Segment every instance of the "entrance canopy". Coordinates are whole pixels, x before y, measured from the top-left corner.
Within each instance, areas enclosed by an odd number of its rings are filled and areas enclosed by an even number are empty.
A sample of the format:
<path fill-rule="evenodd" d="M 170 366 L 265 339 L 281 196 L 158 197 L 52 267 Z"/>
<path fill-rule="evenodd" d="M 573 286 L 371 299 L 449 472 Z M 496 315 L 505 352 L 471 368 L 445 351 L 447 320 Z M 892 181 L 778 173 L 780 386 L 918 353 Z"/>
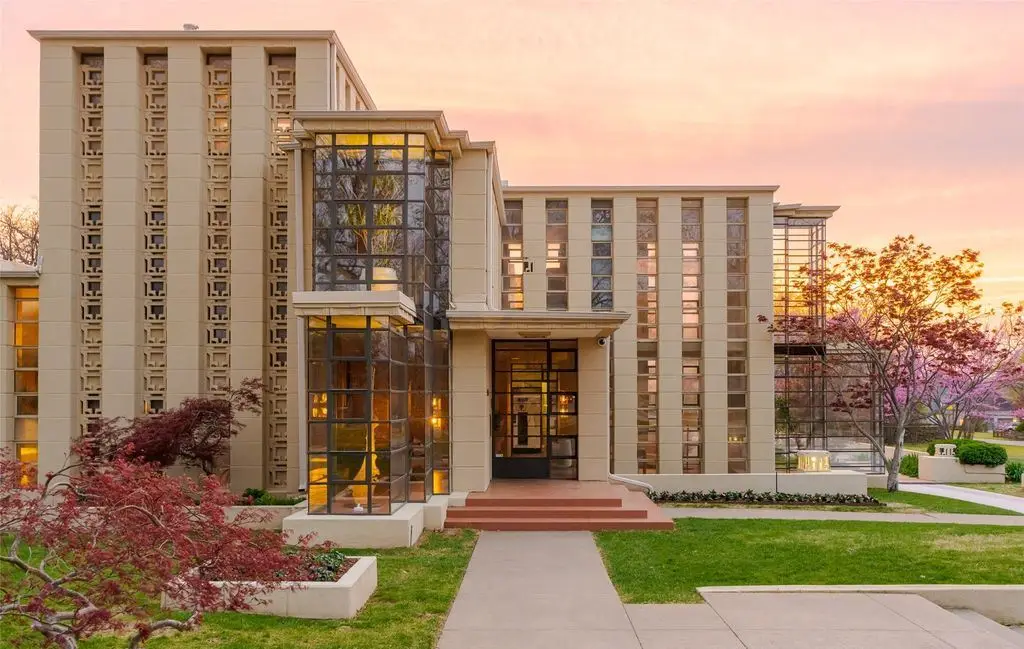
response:
<path fill-rule="evenodd" d="M 552 311 L 467 310 L 457 308 L 447 311 L 451 330 L 468 330 L 485 331 L 491 339 L 531 339 L 558 338 L 562 339 L 577 338 L 581 339 L 607 337 L 620 327 L 631 315 L 625 312 Z"/>

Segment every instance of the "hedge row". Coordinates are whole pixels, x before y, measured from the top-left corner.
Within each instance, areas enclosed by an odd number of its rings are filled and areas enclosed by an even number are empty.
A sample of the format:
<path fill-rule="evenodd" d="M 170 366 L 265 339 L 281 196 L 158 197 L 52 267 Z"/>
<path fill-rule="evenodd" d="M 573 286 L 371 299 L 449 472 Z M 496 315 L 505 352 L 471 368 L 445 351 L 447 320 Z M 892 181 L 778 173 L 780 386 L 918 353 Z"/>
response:
<path fill-rule="evenodd" d="M 654 502 L 694 503 L 767 504 L 806 505 L 834 505 L 879 506 L 880 502 L 870 496 L 839 494 L 797 494 L 772 492 L 736 491 L 719 492 L 712 490 L 710 491 L 680 491 L 676 492 L 662 491 L 651 492 L 649 495 Z"/>

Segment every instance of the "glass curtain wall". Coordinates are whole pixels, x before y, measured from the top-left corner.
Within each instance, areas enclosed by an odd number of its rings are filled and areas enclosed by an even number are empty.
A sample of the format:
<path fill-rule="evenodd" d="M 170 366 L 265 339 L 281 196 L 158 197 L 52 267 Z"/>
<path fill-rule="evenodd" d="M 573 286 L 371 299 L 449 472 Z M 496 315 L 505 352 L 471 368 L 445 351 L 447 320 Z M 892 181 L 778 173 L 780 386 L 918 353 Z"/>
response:
<path fill-rule="evenodd" d="M 878 405 L 847 413 L 834 411 L 826 405 L 842 392 L 859 391 L 874 394 L 876 390 L 865 364 L 851 354 L 826 349 L 821 338 L 803 333 L 786 332 L 783 328 L 775 334 L 775 362 L 776 468 L 781 471 L 795 471 L 798 450 L 829 450 L 832 467 L 869 471 L 882 471 L 882 459 L 873 449 L 867 437 L 881 435 Z M 825 316 L 824 305 L 806 299 L 802 291 L 811 270 L 823 263 L 826 243 L 826 220 L 821 218 L 778 216 L 774 224 L 774 276 L 773 295 L 775 320 L 796 317 L 806 318 L 821 325 Z M 880 404 L 877 395 L 868 402 Z"/>
<path fill-rule="evenodd" d="M 450 344 L 446 314 L 450 299 L 450 241 L 451 161 L 449 152 L 431 150 L 423 134 L 369 133 L 317 134 L 313 158 L 313 290 L 360 291 L 399 290 L 416 302 L 417 320 L 408 326 L 387 318 L 339 317 L 309 318 L 307 332 L 309 411 L 309 485 L 311 513 L 344 514 L 390 513 L 407 501 L 421 502 L 449 489 L 450 467 L 449 405 Z"/>

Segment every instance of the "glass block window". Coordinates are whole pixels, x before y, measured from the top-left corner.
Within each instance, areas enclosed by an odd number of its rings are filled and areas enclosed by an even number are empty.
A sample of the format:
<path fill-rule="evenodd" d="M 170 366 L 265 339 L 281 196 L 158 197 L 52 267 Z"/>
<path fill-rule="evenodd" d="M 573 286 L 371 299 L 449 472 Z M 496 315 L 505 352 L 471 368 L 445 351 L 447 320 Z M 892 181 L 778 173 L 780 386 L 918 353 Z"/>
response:
<path fill-rule="evenodd" d="M 563 199 L 557 200 L 548 199 L 546 203 L 546 256 L 545 263 L 547 287 L 546 294 L 546 306 L 548 310 L 564 311 L 568 309 L 568 227 L 567 222 L 568 214 L 568 201 Z"/>
<path fill-rule="evenodd" d="M 522 206 L 522 200 L 509 200 L 504 203 L 505 218 L 506 222 L 502 229 L 502 308 L 509 310 L 524 310 L 524 265 L 525 261 L 523 243 Z"/>
<path fill-rule="evenodd" d="M 591 269 L 592 281 L 591 308 L 595 311 L 610 311 L 613 307 L 613 260 L 612 256 L 613 236 L 613 201 L 609 199 L 592 199 L 591 204 Z"/>
<path fill-rule="evenodd" d="M 728 460 L 729 473 L 749 473 L 748 350 L 748 204 L 746 199 L 730 197 L 727 201 L 726 246 L 726 289 L 727 376 Z"/>

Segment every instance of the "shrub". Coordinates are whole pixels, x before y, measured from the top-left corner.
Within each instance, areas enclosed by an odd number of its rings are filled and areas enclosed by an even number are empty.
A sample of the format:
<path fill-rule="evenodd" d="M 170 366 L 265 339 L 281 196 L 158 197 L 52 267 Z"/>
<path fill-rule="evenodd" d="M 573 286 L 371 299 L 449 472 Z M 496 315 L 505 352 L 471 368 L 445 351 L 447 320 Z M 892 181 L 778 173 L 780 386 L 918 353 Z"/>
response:
<path fill-rule="evenodd" d="M 307 566 L 309 581 L 328 582 L 336 581 L 354 564 L 356 560 L 346 556 L 340 548 L 332 548 L 325 551 L 312 555 Z"/>
<path fill-rule="evenodd" d="M 997 445 L 980 442 L 974 442 L 967 444 L 963 444 L 958 447 L 957 455 L 961 463 L 967 465 L 983 465 L 989 467 L 993 467 L 1005 464 L 1007 462 L 1008 456 L 1004 447 Z"/>
<path fill-rule="evenodd" d="M 240 505 L 254 505 L 261 506 L 284 505 L 293 505 L 305 499 L 301 497 L 273 494 L 267 492 L 263 489 L 257 488 L 246 488 L 238 501 Z"/>
<path fill-rule="evenodd" d="M 1006 462 L 1005 471 L 1006 480 L 1013 483 L 1021 483 L 1024 472 L 1024 462 L 1015 462 Z"/>
<path fill-rule="evenodd" d="M 770 492 L 738 491 L 719 492 L 712 490 L 705 492 L 694 492 L 686 491 L 674 492 L 662 491 L 649 493 L 650 498 L 656 502 L 697 503 L 764 504 L 799 505 L 861 505 L 865 506 L 880 505 L 879 501 L 869 496 L 840 494 L 797 494 Z"/>
<path fill-rule="evenodd" d="M 903 456 L 901 459 L 899 472 L 903 475 L 916 478 L 919 477 L 919 456 L 916 454 L 909 454 Z"/>

